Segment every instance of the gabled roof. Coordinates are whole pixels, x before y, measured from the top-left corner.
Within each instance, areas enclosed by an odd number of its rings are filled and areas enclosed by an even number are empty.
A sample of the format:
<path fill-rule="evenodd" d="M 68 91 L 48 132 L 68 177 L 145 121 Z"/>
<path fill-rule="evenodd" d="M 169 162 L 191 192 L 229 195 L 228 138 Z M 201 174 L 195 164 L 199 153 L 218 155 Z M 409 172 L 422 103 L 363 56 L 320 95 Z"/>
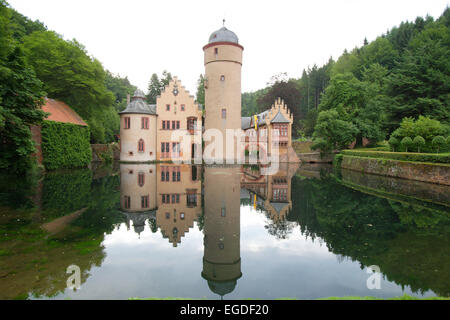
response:
<path fill-rule="evenodd" d="M 70 123 L 82 126 L 87 126 L 87 123 L 71 108 L 66 104 L 64 102 L 52 99 L 45 98 L 45 105 L 43 105 L 42 110 L 51 114 L 45 120 L 66 123 Z"/>
<path fill-rule="evenodd" d="M 287 119 L 286 119 L 284 115 L 279 111 L 276 116 L 272 119 L 271 123 L 289 123 L 291 122 Z"/>

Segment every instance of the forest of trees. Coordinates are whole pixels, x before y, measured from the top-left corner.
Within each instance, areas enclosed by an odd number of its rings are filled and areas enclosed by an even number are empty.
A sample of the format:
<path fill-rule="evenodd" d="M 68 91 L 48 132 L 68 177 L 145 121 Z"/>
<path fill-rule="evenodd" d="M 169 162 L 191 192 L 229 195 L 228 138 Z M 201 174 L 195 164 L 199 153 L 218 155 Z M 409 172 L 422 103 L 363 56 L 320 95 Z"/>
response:
<path fill-rule="evenodd" d="M 125 108 L 127 95 L 133 93 L 136 89 L 127 78 L 122 78 L 107 71 L 98 60 L 89 55 L 83 45 L 75 40 L 64 40 L 62 36 L 53 31 L 48 30 L 44 24 L 39 21 L 32 21 L 11 8 L 6 1 L 0 0 L 0 132 L 2 139 L 0 161 L 0 168 L 22 169 L 30 167 L 29 155 L 35 151 L 28 127 L 33 124 L 40 124 L 44 119 L 45 114 L 39 110 L 43 103 L 43 98 L 47 97 L 63 101 L 71 107 L 89 124 L 92 143 L 109 143 L 115 141 L 115 137 L 119 132 L 120 119 L 117 112 Z"/>
<path fill-rule="evenodd" d="M 280 96 L 284 99 L 293 113 L 295 120 L 293 134 L 297 137 L 313 137 L 316 147 L 323 150 L 340 149 L 355 141 L 360 146 L 364 137 L 375 143 L 388 138 L 392 132 L 398 128 L 403 119 L 408 118 L 416 119 L 420 116 L 425 116 L 440 122 L 444 135 L 449 134 L 450 114 L 449 108 L 450 98 L 450 12 L 448 7 L 437 21 L 428 16 L 424 18 L 419 17 L 413 22 L 404 22 L 393 28 L 370 43 L 365 39 L 362 46 L 343 53 L 336 62 L 331 59 L 323 66 L 304 70 L 301 77 L 291 79 L 277 78 L 265 89 L 243 95 L 242 113 L 246 116 L 268 109 L 276 97 Z"/>

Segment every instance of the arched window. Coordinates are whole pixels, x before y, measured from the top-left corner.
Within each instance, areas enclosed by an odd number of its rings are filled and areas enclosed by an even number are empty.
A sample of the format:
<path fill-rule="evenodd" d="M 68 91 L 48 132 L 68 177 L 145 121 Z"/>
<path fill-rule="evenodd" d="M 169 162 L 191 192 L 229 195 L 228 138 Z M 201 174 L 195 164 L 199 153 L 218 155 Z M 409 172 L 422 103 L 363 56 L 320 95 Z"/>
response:
<path fill-rule="evenodd" d="M 140 152 L 144 152 L 145 150 L 145 144 L 143 139 L 140 139 L 138 143 L 138 151 Z"/>

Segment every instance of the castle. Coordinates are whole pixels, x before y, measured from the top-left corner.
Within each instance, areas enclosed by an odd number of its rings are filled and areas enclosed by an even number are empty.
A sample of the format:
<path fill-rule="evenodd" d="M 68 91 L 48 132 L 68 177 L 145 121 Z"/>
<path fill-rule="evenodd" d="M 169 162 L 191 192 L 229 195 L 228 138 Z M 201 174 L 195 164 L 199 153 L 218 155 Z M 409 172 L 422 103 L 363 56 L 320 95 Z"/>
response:
<path fill-rule="evenodd" d="M 222 160 L 235 160 L 246 151 L 251 143 L 256 143 L 259 150 L 270 156 L 275 149 L 280 156 L 276 159 L 282 162 L 299 162 L 291 144 L 293 116 L 281 99 L 277 99 L 270 109 L 252 117 L 241 118 L 241 74 L 243 51 L 236 34 L 223 27 L 211 34 L 208 44 L 203 47 L 205 71 L 205 106 L 198 104 L 195 99 L 182 85 L 178 78 L 174 77 L 157 98 L 156 105 L 147 105 L 144 93 L 138 89 L 124 111 L 120 112 L 120 161 L 125 162 L 162 162 L 179 161 L 186 162 L 210 159 L 212 163 Z M 213 142 L 221 146 L 221 150 L 209 147 Z M 229 132 L 239 133 L 228 138 Z"/>

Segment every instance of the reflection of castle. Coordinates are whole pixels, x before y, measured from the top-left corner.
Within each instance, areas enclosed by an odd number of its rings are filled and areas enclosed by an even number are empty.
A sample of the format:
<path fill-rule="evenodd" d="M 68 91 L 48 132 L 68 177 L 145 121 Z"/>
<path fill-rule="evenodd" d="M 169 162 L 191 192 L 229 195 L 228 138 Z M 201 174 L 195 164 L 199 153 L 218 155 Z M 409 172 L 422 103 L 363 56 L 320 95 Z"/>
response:
<path fill-rule="evenodd" d="M 157 226 L 161 229 L 164 237 L 169 239 L 175 248 L 181 241 L 181 239 L 188 231 L 201 214 L 201 167 L 197 166 L 162 164 L 158 166 L 157 191 L 157 197 L 158 207 L 156 215 Z"/>
<path fill-rule="evenodd" d="M 232 292 L 236 285 L 237 281 L 242 275 L 241 270 L 240 247 L 240 176 L 239 167 L 225 167 L 227 168 L 205 167 L 205 174 L 204 202 L 205 206 L 204 229 L 204 253 L 202 277 L 208 281 L 208 286 L 213 292 L 222 296 Z"/>
<path fill-rule="evenodd" d="M 150 219 L 156 223 L 165 238 L 175 246 L 179 243 L 186 232 L 193 227 L 193 223 L 201 215 L 201 167 L 184 165 L 121 164 L 121 208 L 127 218 L 128 229 L 132 220 L 135 232 L 139 234 L 144 230 L 146 221 Z"/>
<path fill-rule="evenodd" d="M 121 164 L 120 168 L 121 182 L 121 208 L 127 218 L 127 227 L 130 228 L 130 221 L 132 221 L 135 231 L 139 234 L 144 230 L 145 222 L 148 219 L 154 217 L 157 204 L 156 197 L 156 190 L 157 186 L 156 181 L 156 166 L 148 164 Z"/>
<path fill-rule="evenodd" d="M 142 232 L 147 221 L 160 229 L 163 235 L 175 247 L 180 243 L 182 238 L 200 217 L 202 212 L 202 189 L 203 193 L 204 252 L 202 277 L 207 281 L 210 290 L 222 297 L 232 292 L 241 276 L 240 239 L 240 203 L 242 190 L 248 190 L 252 203 L 256 200 L 259 206 L 264 207 L 274 222 L 284 219 L 292 207 L 291 196 L 291 179 L 298 166 L 281 164 L 278 172 L 272 176 L 262 176 L 259 167 L 228 166 L 224 167 L 209 167 L 169 164 L 147 165 L 121 164 L 121 206 L 128 223 L 133 222 L 134 230 L 138 233 Z M 202 173 L 204 177 L 204 184 L 202 188 Z"/>
<path fill-rule="evenodd" d="M 298 168 L 298 164 L 280 163 L 278 173 L 269 176 L 261 174 L 261 167 L 251 166 L 242 167 L 241 187 L 249 191 L 248 197 L 251 203 L 254 207 L 263 207 L 268 214 L 272 221 L 276 223 L 284 220 L 289 212 L 292 208 L 291 193 L 291 180 Z"/>

